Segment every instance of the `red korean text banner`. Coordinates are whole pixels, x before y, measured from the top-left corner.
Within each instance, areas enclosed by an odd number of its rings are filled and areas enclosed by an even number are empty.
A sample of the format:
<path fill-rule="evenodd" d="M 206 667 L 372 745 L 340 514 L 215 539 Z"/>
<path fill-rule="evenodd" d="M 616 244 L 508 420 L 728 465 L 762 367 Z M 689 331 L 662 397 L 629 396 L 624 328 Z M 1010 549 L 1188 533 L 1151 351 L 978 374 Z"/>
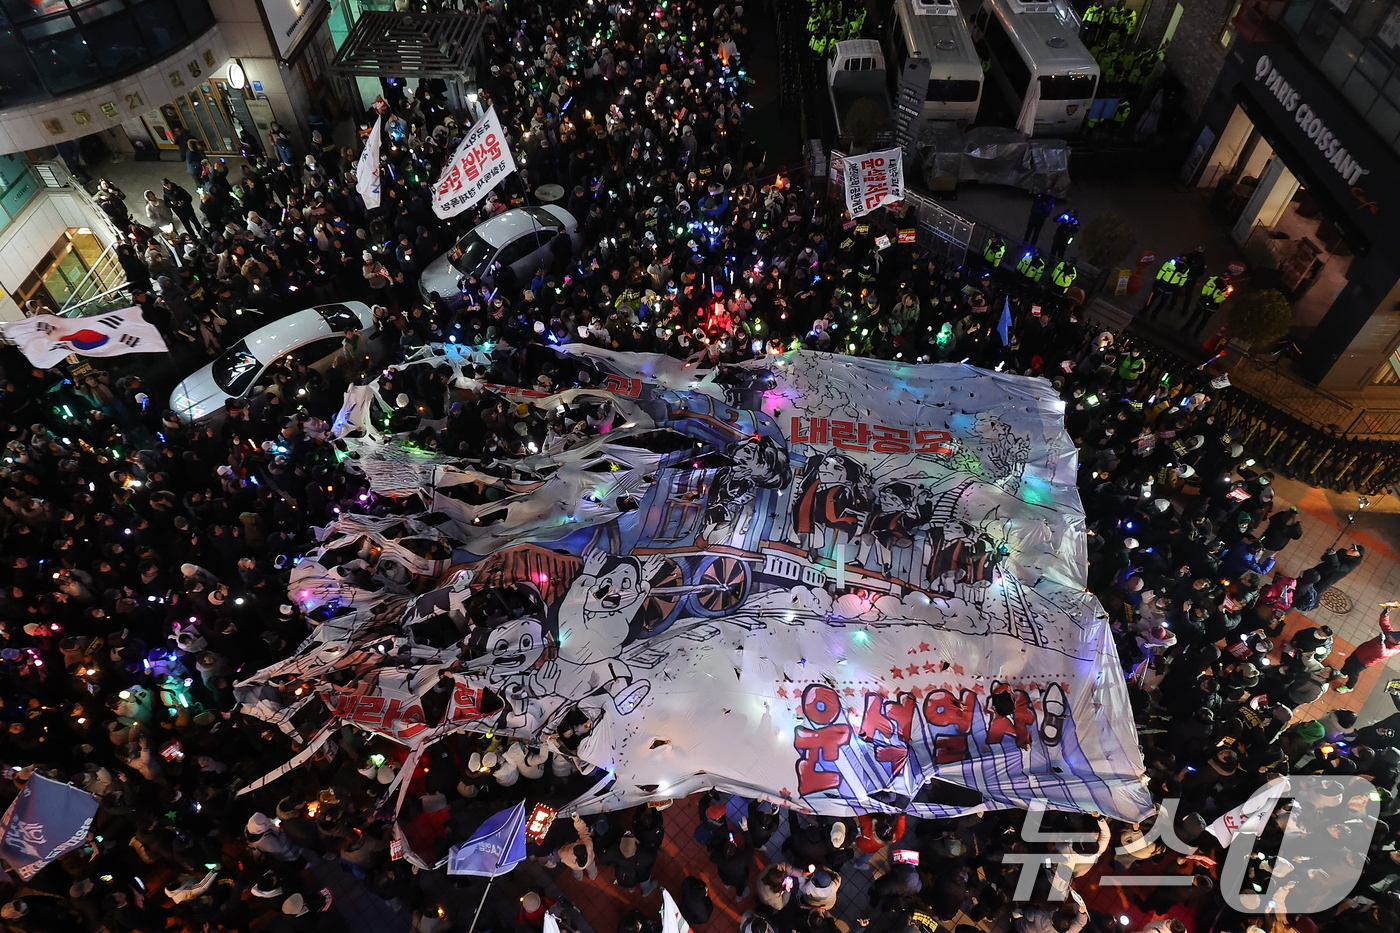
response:
<path fill-rule="evenodd" d="M 478 202 L 508 175 L 516 170 L 516 166 L 493 106 L 471 129 L 457 148 L 434 187 L 433 208 L 438 217 L 447 218 L 460 213 Z"/>
<path fill-rule="evenodd" d="M 844 157 L 843 181 L 847 209 L 852 217 L 858 217 L 891 203 L 901 201 L 904 196 L 902 149 L 897 148 L 888 150 Z"/>

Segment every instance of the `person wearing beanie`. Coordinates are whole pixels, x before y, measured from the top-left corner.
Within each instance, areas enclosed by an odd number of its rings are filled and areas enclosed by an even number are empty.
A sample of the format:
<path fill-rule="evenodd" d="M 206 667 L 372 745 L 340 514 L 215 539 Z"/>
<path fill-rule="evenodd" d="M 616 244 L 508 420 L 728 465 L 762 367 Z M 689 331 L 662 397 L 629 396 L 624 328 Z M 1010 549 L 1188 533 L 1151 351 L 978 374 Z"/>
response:
<path fill-rule="evenodd" d="M 804 906 L 816 911 L 828 912 L 835 907 L 842 880 L 841 876 L 833 871 L 820 867 L 804 879 L 798 889 L 799 898 Z"/>
<path fill-rule="evenodd" d="M 559 859 L 567 867 L 571 869 L 576 880 L 582 880 L 585 875 L 590 879 L 596 878 L 598 873 L 594 850 L 592 833 L 588 825 L 580 815 L 576 814 L 572 818 L 572 824 L 577 836 L 575 840 L 560 847 L 559 852 Z"/>
<path fill-rule="evenodd" d="M 1395 632 L 1391 625 L 1390 610 L 1400 606 L 1400 602 L 1387 602 L 1382 604 L 1382 610 L 1378 622 L 1380 633 L 1356 647 L 1342 664 L 1341 673 L 1346 679 L 1344 684 L 1336 688 L 1337 693 L 1347 693 L 1354 689 L 1357 680 L 1364 670 L 1400 655 L 1400 633 Z"/>
<path fill-rule="evenodd" d="M 727 837 L 729 831 L 726 806 L 715 798 L 711 798 L 712 802 L 705 804 L 702 797 L 702 820 L 694 832 L 694 839 L 706 849 L 719 844 Z"/>
<path fill-rule="evenodd" d="M 749 892 L 748 886 L 753 860 L 753 849 L 747 844 L 740 844 L 733 833 L 724 841 L 711 849 L 710 860 L 715 864 L 721 881 L 728 887 L 733 889 L 735 902 L 740 901 L 747 897 Z"/>
<path fill-rule="evenodd" d="M 686 876 L 682 882 L 677 906 L 682 916 L 691 927 L 705 925 L 713 914 L 714 906 L 704 880 L 694 876 Z"/>
<path fill-rule="evenodd" d="M 280 828 L 264 813 L 256 812 L 248 820 L 245 827 L 245 834 L 250 847 L 279 861 L 290 863 L 304 863 L 304 853 L 300 847 L 294 844 Z"/>
<path fill-rule="evenodd" d="M 656 850 L 642 847 L 632 832 L 625 832 L 615 843 L 598 856 L 598 865 L 611 866 L 614 870 L 614 883 L 630 891 L 640 885 L 643 896 L 650 895 L 660 883 L 650 877 L 658 855 Z"/>
<path fill-rule="evenodd" d="M 520 905 L 515 922 L 534 929 L 540 929 L 543 925 L 545 912 L 554 904 L 554 900 L 535 891 L 531 891 L 520 897 Z"/>

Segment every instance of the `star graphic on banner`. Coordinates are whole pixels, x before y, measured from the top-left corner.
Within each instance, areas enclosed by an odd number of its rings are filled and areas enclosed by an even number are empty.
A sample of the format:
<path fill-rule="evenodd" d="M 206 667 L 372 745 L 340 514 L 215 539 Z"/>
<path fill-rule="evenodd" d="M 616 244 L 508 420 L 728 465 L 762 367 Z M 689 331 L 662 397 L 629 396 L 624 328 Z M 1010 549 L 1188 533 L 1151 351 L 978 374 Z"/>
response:
<path fill-rule="evenodd" d="M 789 789 L 785 787 L 781 787 L 779 792 L 783 797 L 787 798 L 791 798 L 791 793 Z"/>
<path fill-rule="evenodd" d="M 900 668 L 896 667 L 892 667 L 890 670 L 893 678 L 898 679 L 903 679 L 903 672 Z"/>
<path fill-rule="evenodd" d="M 855 696 L 856 692 L 854 688 L 848 687 L 843 690 L 844 695 L 849 696 Z"/>
<path fill-rule="evenodd" d="M 918 665 L 912 663 L 906 670 L 910 676 L 916 676 L 919 672 L 920 669 Z"/>
<path fill-rule="evenodd" d="M 931 650 L 928 643 L 920 643 L 917 650 L 921 653 L 925 653 Z"/>
<path fill-rule="evenodd" d="M 783 698 L 787 698 L 788 696 L 786 689 L 780 686 L 776 691 L 778 696 Z"/>
<path fill-rule="evenodd" d="M 971 686 L 972 691 L 980 695 L 986 693 L 984 686 L 980 683 L 975 683 Z"/>
<path fill-rule="evenodd" d="M 961 676 L 965 674 L 964 668 L 959 664 L 954 664 L 953 669 L 954 673 Z"/>
<path fill-rule="evenodd" d="M 909 691 L 909 695 L 916 699 L 921 699 L 923 696 L 925 691 L 916 686 Z"/>
<path fill-rule="evenodd" d="M 936 672 L 937 666 L 932 663 L 925 663 L 922 667 L 922 671 L 926 673 L 932 673 Z"/>

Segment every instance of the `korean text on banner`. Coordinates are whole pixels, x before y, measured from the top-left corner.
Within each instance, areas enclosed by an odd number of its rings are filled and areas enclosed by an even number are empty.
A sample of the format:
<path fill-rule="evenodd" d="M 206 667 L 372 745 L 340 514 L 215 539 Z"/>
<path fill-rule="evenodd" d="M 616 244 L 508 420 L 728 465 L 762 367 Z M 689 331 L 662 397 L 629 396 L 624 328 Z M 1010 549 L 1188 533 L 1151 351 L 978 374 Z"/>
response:
<path fill-rule="evenodd" d="M 902 149 L 894 149 L 843 158 L 844 166 L 843 175 L 847 208 L 852 217 L 858 217 L 884 206 L 902 200 L 904 196 Z"/>
<path fill-rule="evenodd" d="M 28 880 L 47 864 L 83 843 L 98 807 L 98 799 L 91 794 L 72 786 L 34 774 L 0 820 L 0 855 L 21 879 Z"/>
<path fill-rule="evenodd" d="M 379 207 L 381 202 L 380 156 L 382 116 L 376 121 L 356 166 L 357 190 L 364 202 L 366 209 L 373 210 Z"/>
<path fill-rule="evenodd" d="M 525 837 L 526 814 L 523 801 L 512 808 L 489 817 L 467 841 L 452 848 L 449 859 L 448 875 L 473 875 L 494 877 L 509 871 L 526 858 Z"/>
<path fill-rule="evenodd" d="M 456 150 L 434 188 L 433 208 L 438 217 L 443 218 L 454 216 L 475 204 L 497 184 L 517 168 L 493 107 L 471 129 Z"/>
<path fill-rule="evenodd" d="M 139 308 L 135 306 L 93 317 L 71 318 L 42 314 L 0 325 L 5 337 L 15 343 L 30 362 L 37 367 L 46 368 L 56 365 L 71 353 L 93 357 L 106 357 L 134 353 L 169 353 L 160 331 L 145 321 Z"/>

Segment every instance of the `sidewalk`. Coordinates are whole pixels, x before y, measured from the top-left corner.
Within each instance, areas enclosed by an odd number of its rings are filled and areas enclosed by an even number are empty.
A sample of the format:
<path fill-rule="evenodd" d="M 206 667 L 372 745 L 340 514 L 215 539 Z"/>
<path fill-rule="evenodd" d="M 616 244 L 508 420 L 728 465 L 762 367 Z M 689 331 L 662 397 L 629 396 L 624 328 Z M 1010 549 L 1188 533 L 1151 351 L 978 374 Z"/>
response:
<path fill-rule="evenodd" d="M 1335 632 L 1335 651 L 1326 664 L 1339 668 L 1353 647 L 1378 635 L 1379 604 L 1400 597 L 1400 500 L 1391 495 L 1375 500 L 1366 510 L 1358 510 L 1356 497 L 1322 491 L 1288 480 L 1276 479 L 1276 510 L 1296 506 L 1301 514 L 1305 534 L 1277 555 L 1277 569 L 1293 577 L 1316 564 L 1322 553 L 1340 539 L 1339 548 L 1357 542 L 1367 550 L 1362 565 L 1325 594 L 1321 605 L 1310 614 L 1290 613 L 1283 637 L 1312 625 L 1327 625 Z M 1358 713 L 1358 727 L 1369 725 L 1393 715 L 1397 710 L 1383 689 L 1388 679 L 1400 677 L 1400 662 L 1394 661 L 1365 670 L 1352 693 L 1340 694 L 1330 691 L 1313 703 L 1295 710 L 1295 722 L 1318 718 L 1333 709 L 1351 709 Z M 1346 513 L 1356 514 L 1356 523 L 1348 527 Z"/>
<path fill-rule="evenodd" d="M 1162 262 L 1202 245 L 1206 250 L 1208 275 L 1224 271 L 1231 262 L 1242 259 L 1242 251 L 1234 244 L 1226 222 L 1211 211 L 1212 190 L 1201 188 L 1183 188 L 1156 175 L 1129 179 L 1099 176 L 1083 170 L 1073 175 L 1068 196 L 1056 209 L 1074 208 L 1083 226 L 1104 213 L 1116 213 L 1132 232 L 1136 242 L 1114 269 L 1136 269 L 1136 259 L 1145 252 L 1156 254 L 1137 293 L 1091 296 L 1123 314 L 1113 322 L 1188 360 L 1205 360 L 1200 340 L 1181 331 L 1188 312 L 1166 315 L 1156 322 L 1137 317 L 1151 289 L 1152 278 Z M 1234 385 L 1308 423 L 1348 434 L 1390 440 L 1400 439 L 1400 397 L 1391 386 L 1372 386 L 1338 396 L 1318 389 L 1292 373 L 1290 360 L 1258 361 L 1243 358 L 1229 370 Z M 965 184 L 945 207 L 972 220 L 987 223 L 1018 238 L 1024 232 L 1032 198 L 1028 192 L 1008 187 Z M 1053 218 L 1045 224 L 1037 245 L 1046 250 L 1054 238 Z M 1220 312 L 1203 328 L 1202 337 L 1212 336 L 1227 318 Z M 1249 280 L 1243 276 L 1235 285 L 1247 287 Z M 1019 243 L 1010 243 L 1010 249 L 1020 249 Z"/>

